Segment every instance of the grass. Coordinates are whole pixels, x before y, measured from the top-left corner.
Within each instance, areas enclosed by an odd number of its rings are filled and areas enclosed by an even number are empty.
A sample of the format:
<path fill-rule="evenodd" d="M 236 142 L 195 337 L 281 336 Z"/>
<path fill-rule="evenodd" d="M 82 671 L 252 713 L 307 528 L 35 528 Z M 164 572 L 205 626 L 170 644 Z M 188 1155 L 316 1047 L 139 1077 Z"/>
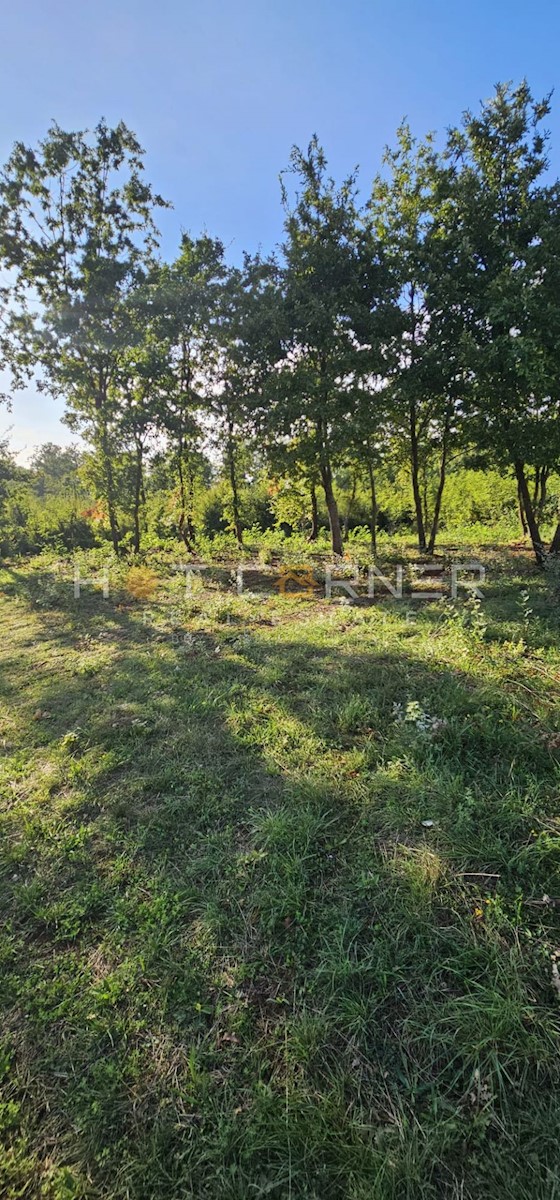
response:
<path fill-rule="evenodd" d="M 316 598 L 234 593 L 216 568 L 184 594 L 184 582 L 160 555 L 134 570 L 113 564 L 109 599 L 90 587 L 73 599 L 73 563 L 37 559 L 5 565 L 0 577 L 1 890 L 0 1194 L 10 1197 L 215 1200 L 402 1200 L 549 1200 L 560 1195 L 559 994 L 553 980 L 554 955 L 560 954 L 559 667 L 558 616 L 554 582 L 534 570 L 525 555 L 489 550 L 485 602 L 377 602 L 362 607 Z M 94 553 L 81 559 L 85 576 L 101 564 Z"/>

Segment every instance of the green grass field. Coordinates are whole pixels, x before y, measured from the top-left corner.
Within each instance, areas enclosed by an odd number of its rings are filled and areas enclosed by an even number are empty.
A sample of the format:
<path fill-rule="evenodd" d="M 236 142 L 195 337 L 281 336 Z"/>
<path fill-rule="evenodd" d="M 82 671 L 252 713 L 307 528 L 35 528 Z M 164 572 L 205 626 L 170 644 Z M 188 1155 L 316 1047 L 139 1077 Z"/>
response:
<path fill-rule="evenodd" d="M 557 587 L 522 554 L 485 551 L 488 576 L 483 603 L 377 601 L 372 605 L 227 590 L 214 570 L 185 597 L 183 581 L 159 558 L 131 576 L 115 566 L 108 600 L 89 586 L 74 600 L 71 563 L 37 559 L 5 565 L 0 574 L 1 756 L 1 1196 L 69 1200 L 82 1196 L 129 1200 L 300 1200 L 552 1200 L 560 1195 L 560 987 L 554 955 L 560 954 L 560 654 Z M 83 555 L 84 575 L 100 559 Z"/>

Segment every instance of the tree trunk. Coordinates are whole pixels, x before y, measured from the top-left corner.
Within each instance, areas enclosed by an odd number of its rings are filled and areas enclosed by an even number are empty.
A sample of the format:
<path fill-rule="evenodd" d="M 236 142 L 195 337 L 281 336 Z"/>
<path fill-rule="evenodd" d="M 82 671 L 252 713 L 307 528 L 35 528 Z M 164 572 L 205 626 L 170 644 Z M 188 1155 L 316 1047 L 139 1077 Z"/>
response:
<path fill-rule="evenodd" d="M 320 361 L 321 388 L 323 409 L 316 421 L 316 427 L 318 439 L 321 480 L 324 492 L 328 514 L 331 539 L 332 552 L 342 557 L 343 549 L 339 513 L 333 487 L 333 480 L 328 441 L 328 423 L 325 415 L 328 411 L 329 389 L 327 379 L 326 360 L 323 354 Z"/>
<path fill-rule="evenodd" d="M 119 531 L 116 513 L 116 503 L 112 463 L 109 446 L 109 440 L 106 420 L 103 418 L 101 430 L 101 441 L 106 487 L 106 496 L 112 543 L 115 554 L 119 556 Z"/>
<path fill-rule="evenodd" d="M 235 463 L 234 422 L 228 413 L 227 423 L 228 433 L 227 452 L 229 473 L 232 496 L 232 505 L 234 532 L 239 549 L 243 548 L 243 532 L 240 514 L 238 490 Z"/>
<path fill-rule="evenodd" d="M 428 476 L 426 464 L 424 463 L 422 470 L 422 494 L 423 516 L 425 532 L 427 532 L 429 522 L 428 505 Z"/>
<path fill-rule="evenodd" d="M 194 494 L 195 480 L 192 459 L 190 455 L 187 464 L 187 476 L 188 480 L 187 501 L 186 527 L 189 539 L 193 546 L 196 544 L 196 531 L 193 518 L 194 510 Z"/>
<path fill-rule="evenodd" d="M 541 468 L 536 465 L 535 470 L 533 490 L 533 508 L 536 510 L 538 503 L 540 491 Z"/>
<path fill-rule="evenodd" d="M 540 473 L 540 484 L 539 493 L 536 506 L 536 513 L 539 520 L 541 520 L 543 516 L 547 498 L 547 484 L 550 471 L 549 467 L 542 467 Z"/>
<path fill-rule="evenodd" d="M 353 476 L 352 488 L 344 520 L 344 530 L 343 534 L 345 541 L 348 535 L 349 523 L 355 499 L 357 486 L 357 475 L 355 472 Z"/>
<path fill-rule="evenodd" d="M 321 480 L 324 492 L 328 514 L 331 539 L 332 552 L 336 555 L 342 556 L 343 548 L 339 513 L 333 487 L 332 471 L 323 421 L 321 418 L 317 423 L 317 430 L 319 439 Z"/>
<path fill-rule="evenodd" d="M 524 469 L 524 464 L 520 460 L 516 460 L 515 465 L 515 471 L 521 498 L 536 560 L 539 565 L 543 565 L 546 555 L 533 509 L 530 496 Z"/>
<path fill-rule="evenodd" d="M 310 493 L 311 501 L 311 527 L 308 539 L 309 542 L 313 542 L 317 540 L 318 534 L 318 505 L 316 491 L 314 484 L 312 484 Z"/>
<path fill-rule="evenodd" d="M 321 467 L 321 473 L 322 483 L 325 495 L 326 504 L 328 512 L 332 551 L 336 555 L 343 556 L 343 548 L 339 514 L 332 484 L 332 473 L 330 465 Z"/>
<path fill-rule="evenodd" d="M 528 533 L 528 527 L 526 519 L 524 506 L 520 487 L 518 482 L 517 490 L 519 515 L 523 536 L 526 537 Z"/>
<path fill-rule="evenodd" d="M 136 450 L 135 478 L 134 497 L 134 547 L 135 553 L 139 553 L 141 542 L 140 517 L 140 509 L 142 500 L 143 486 L 143 450 L 141 444 L 137 443 Z"/>
<path fill-rule="evenodd" d="M 442 500 L 446 478 L 446 472 L 449 442 L 449 437 L 451 418 L 451 412 L 449 408 L 446 414 L 442 444 L 442 453 L 438 485 L 431 528 L 427 550 L 430 555 L 433 555 L 438 531 Z"/>
<path fill-rule="evenodd" d="M 542 520 L 547 497 L 547 483 L 550 472 L 550 468 L 543 466 L 535 468 L 535 473 L 533 491 L 533 509 L 538 520 Z"/>
<path fill-rule="evenodd" d="M 413 399 L 410 403 L 410 432 L 411 454 L 411 469 L 412 485 L 415 509 L 418 541 L 418 547 L 421 553 L 426 551 L 426 538 L 419 475 L 419 452 L 415 403 Z"/>
<path fill-rule="evenodd" d="M 376 537 L 378 509 L 376 492 L 375 477 L 370 453 L 368 452 L 368 461 L 367 461 L 370 490 L 371 504 L 370 524 L 371 530 L 371 543 L 373 556 L 377 556 L 377 541 Z"/>
<path fill-rule="evenodd" d="M 419 552 L 424 552 L 426 548 L 426 533 L 423 515 L 419 475 L 419 445 L 416 402 L 412 396 L 409 403 L 409 420 L 412 485 L 415 509 L 418 542 Z M 408 304 L 411 323 L 411 333 L 410 366 L 414 365 L 416 354 L 416 326 L 415 299 L 416 289 L 414 285 L 410 285 L 409 290 Z"/>
<path fill-rule="evenodd" d="M 190 520 L 187 519 L 186 496 L 185 484 L 183 468 L 183 446 L 181 440 L 179 446 L 179 451 L 177 463 L 180 495 L 180 513 L 178 523 L 178 532 L 185 545 L 189 553 L 194 553 L 194 545 L 192 537 L 192 528 Z"/>
<path fill-rule="evenodd" d="M 549 548 L 549 554 L 560 554 L 560 522 L 558 522 L 554 535 Z"/>

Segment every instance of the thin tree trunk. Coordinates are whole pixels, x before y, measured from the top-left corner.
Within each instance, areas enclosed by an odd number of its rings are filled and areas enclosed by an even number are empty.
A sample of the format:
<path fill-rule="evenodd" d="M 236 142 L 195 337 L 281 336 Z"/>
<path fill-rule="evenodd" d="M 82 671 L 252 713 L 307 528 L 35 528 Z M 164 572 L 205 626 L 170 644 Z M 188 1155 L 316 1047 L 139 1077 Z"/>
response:
<path fill-rule="evenodd" d="M 331 536 L 331 543 L 333 554 L 343 556 L 343 547 L 339 514 L 332 483 L 332 473 L 330 465 L 321 465 L 321 476 L 329 519 L 329 524 Z"/>
<path fill-rule="evenodd" d="M 536 465 L 535 470 L 533 490 L 533 507 L 535 511 L 538 504 L 540 490 L 541 467 L 537 466 Z"/>
<path fill-rule="evenodd" d="M 321 417 L 317 423 L 317 430 L 319 439 L 321 480 L 324 492 L 328 514 L 331 538 L 332 552 L 336 555 L 342 556 L 343 548 L 339 512 L 334 492 L 332 471 L 324 427 L 324 423 Z"/>
<path fill-rule="evenodd" d="M 177 461 L 180 496 L 180 513 L 178 523 L 178 533 L 189 553 L 195 553 L 195 532 L 192 521 L 187 494 L 183 466 L 186 447 L 185 430 L 187 422 L 192 373 L 190 364 L 187 338 L 183 335 L 181 341 L 180 383 L 180 403 L 178 441 L 178 454 Z M 192 504 L 192 467 L 187 457 L 187 467 L 189 475 L 190 489 L 190 500 Z"/>
<path fill-rule="evenodd" d="M 415 401 L 411 400 L 409 409 L 410 417 L 411 467 L 412 485 L 415 509 L 418 541 L 418 547 L 421 553 L 426 551 L 426 537 L 419 477 L 419 452 Z"/>
<path fill-rule="evenodd" d="M 515 465 L 515 471 L 521 498 L 536 560 L 539 565 L 543 565 L 546 556 L 533 508 L 525 474 L 523 461 L 516 460 Z"/>
<path fill-rule="evenodd" d="M 558 522 L 554 535 L 549 548 L 549 554 L 560 554 L 560 522 Z"/>
<path fill-rule="evenodd" d="M 377 554 L 377 524 L 378 510 L 376 490 L 375 477 L 372 461 L 370 448 L 368 443 L 368 452 L 367 459 L 368 475 L 370 488 L 371 508 L 370 517 L 371 539 L 372 552 L 375 557 Z"/>
<path fill-rule="evenodd" d="M 428 487 L 427 468 L 425 462 L 422 469 L 422 496 L 423 512 L 424 526 L 426 533 L 429 524 L 428 505 Z"/>
<path fill-rule="evenodd" d="M 433 518 L 431 528 L 427 550 L 430 555 L 433 555 L 439 526 L 441 507 L 446 478 L 446 472 L 449 442 L 449 436 L 451 420 L 451 412 L 449 407 L 446 414 L 442 444 L 442 452 L 438 485 L 435 501 Z"/>
<path fill-rule="evenodd" d="M 343 534 L 345 541 L 348 535 L 349 523 L 355 499 L 357 486 L 357 474 L 354 473 L 351 493 L 348 504 L 344 520 L 344 532 Z"/>
<path fill-rule="evenodd" d="M 186 493 L 183 466 L 183 448 L 182 439 L 180 439 L 177 465 L 179 482 L 180 500 L 180 513 L 178 523 L 178 532 L 185 545 L 189 553 L 194 553 L 194 545 L 191 536 L 190 523 L 187 519 Z"/>
<path fill-rule="evenodd" d="M 194 546 L 196 542 L 196 531 L 193 518 L 194 510 L 194 494 L 195 480 L 192 460 L 192 456 L 189 456 L 187 464 L 187 476 L 188 480 L 187 499 L 187 504 L 186 527 L 188 534 L 189 540 Z"/>
<path fill-rule="evenodd" d="M 543 516 L 547 498 L 547 484 L 550 471 L 549 467 L 542 467 L 540 474 L 540 485 L 539 494 L 536 507 L 536 512 L 539 520 L 541 520 Z"/>
<path fill-rule="evenodd" d="M 227 449 L 228 465 L 232 498 L 233 523 L 236 540 L 239 548 L 243 548 L 243 532 L 240 514 L 237 480 L 235 464 L 234 423 L 229 413 L 227 419 L 228 436 Z"/>
<path fill-rule="evenodd" d="M 547 483 L 550 472 L 549 468 L 545 466 L 536 466 L 535 471 L 533 494 L 533 509 L 538 520 L 542 519 L 547 497 Z"/>
<path fill-rule="evenodd" d="M 526 537 L 528 533 L 528 528 L 522 496 L 520 487 L 518 482 L 517 489 L 519 515 L 523 536 Z"/>
<path fill-rule="evenodd" d="M 426 534 L 422 508 L 422 501 L 419 477 L 419 445 L 416 402 L 412 396 L 409 403 L 409 419 L 412 485 L 416 519 L 419 552 L 424 552 L 426 548 Z M 409 312 L 411 323 L 411 335 L 410 366 L 414 365 L 416 353 L 416 328 L 415 299 L 416 289 L 412 284 L 409 288 Z"/>
<path fill-rule="evenodd" d="M 318 438 L 321 480 L 324 492 L 328 512 L 332 551 L 337 555 L 342 556 L 343 550 L 339 512 L 333 487 L 333 478 L 328 443 L 328 425 L 325 415 L 320 415 L 317 419 L 316 426 Z M 321 355 L 319 367 L 321 379 L 323 414 L 327 413 L 328 409 L 329 389 L 327 380 L 326 363 L 325 355 Z"/>
<path fill-rule="evenodd" d="M 110 528 L 113 548 L 117 557 L 119 554 L 119 531 L 116 513 L 116 503 L 114 481 L 107 426 L 105 418 L 103 418 L 101 429 L 101 441 L 106 487 L 106 495 Z"/>
<path fill-rule="evenodd" d="M 140 517 L 140 510 L 143 486 L 142 484 L 143 472 L 142 466 L 143 452 L 141 444 L 137 443 L 136 448 L 135 480 L 134 499 L 134 551 L 139 554 L 141 542 Z"/>
<path fill-rule="evenodd" d="M 317 540 L 318 534 L 318 505 L 315 485 L 312 483 L 310 492 L 311 504 L 311 527 L 308 539 L 309 542 L 313 542 Z"/>

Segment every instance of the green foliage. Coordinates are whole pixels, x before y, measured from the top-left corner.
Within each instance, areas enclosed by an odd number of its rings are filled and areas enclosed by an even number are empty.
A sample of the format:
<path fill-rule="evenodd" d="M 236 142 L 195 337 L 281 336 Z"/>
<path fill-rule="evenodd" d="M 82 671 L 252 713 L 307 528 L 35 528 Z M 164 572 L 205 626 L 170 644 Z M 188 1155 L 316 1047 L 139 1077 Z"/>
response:
<path fill-rule="evenodd" d="M 16 390 L 36 371 L 40 386 L 66 400 L 65 420 L 87 440 L 86 479 L 102 538 L 108 526 L 115 554 L 176 534 L 189 554 L 197 554 L 200 535 L 232 533 L 240 550 L 246 529 L 276 523 L 317 536 L 319 524 L 328 521 L 333 553 L 343 555 L 343 540 L 355 525 L 368 526 L 374 554 L 378 531 L 416 527 L 419 550 L 433 553 L 440 528 L 499 520 L 513 534 L 514 507 L 541 563 L 547 558 L 539 525 L 555 519 L 554 472 L 559 468 L 558 345 L 560 334 L 560 202 L 558 183 L 545 184 L 546 136 L 540 131 L 551 101 L 536 102 L 526 83 L 499 86 L 477 115 L 467 112 L 439 151 L 433 134 L 420 142 L 404 122 L 364 205 L 360 204 L 357 171 L 339 184 L 329 176 L 325 152 L 315 135 L 304 153 L 295 146 L 281 178 L 286 235 L 276 257 L 244 256 L 241 266 L 229 266 L 219 238 L 184 235 L 174 263 L 159 261 L 153 212 L 164 203 L 142 179 L 142 148 L 124 124 L 71 134 L 54 125 L 35 151 L 17 143 L 0 177 L 0 259 L 7 271 L 0 355 L 10 364 Z M 52 477 L 71 485 L 73 452 L 42 450 Z M 490 472 L 480 486 L 464 471 Z M 62 539 L 81 537 L 75 518 L 73 528 Z M 560 523 L 550 549 L 560 549 Z"/>
<path fill-rule="evenodd" d="M 27 468 L 18 466 L 5 452 L 0 461 L 0 542 L 3 554 L 23 554 L 36 553 L 48 547 L 64 550 L 93 547 L 96 543 L 95 526 L 91 519 L 92 501 L 83 473 L 83 456 L 74 448 L 61 448 L 50 443 L 38 449 Z"/>
<path fill-rule="evenodd" d="M 106 510 L 97 498 L 103 489 L 96 457 L 48 445 L 38 451 L 28 468 L 18 467 L 6 451 L 0 462 L 2 497 L 0 501 L 0 542 L 3 554 L 31 554 L 50 547 L 62 550 L 91 547 L 112 538 Z M 518 538 L 517 496 L 513 479 L 489 468 L 485 471 L 456 466 L 450 472 L 442 505 L 441 526 L 445 541 L 471 545 Z M 306 475 L 287 475 L 271 481 L 263 471 L 254 477 L 241 476 L 239 491 L 239 509 L 249 548 L 287 549 L 286 534 L 295 547 L 307 545 L 310 529 L 311 497 Z M 200 457 L 192 500 L 192 518 L 198 531 L 197 548 L 199 555 L 213 556 L 212 537 L 230 536 L 233 529 L 230 482 Z M 145 473 L 146 501 L 143 510 L 142 546 L 177 545 L 177 526 L 181 500 L 174 484 L 173 459 L 166 463 L 160 459 Z M 408 473 L 404 465 L 394 469 L 388 463 L 378 480 L 378 535 L 410 537 L 414 521 Z M 370 544 L 368 487 L 363 477 L 353 489 L 351 472 L 344 472 L 334 478 L 340 511 L 348 517 L 347 550 L 351 553 L 358 540 L 366 551 Z M 121 545 L 134 549 L 134 525 L 130 508 L 118 507 Z M 548 480 L 547 523 L 553 521 L 560 498 L 560 479 L 553 475 Z M 130 486 L 128 463 L 125 458 L 115 463 L 115 478 L 124 501 Z M 319 532 L 328 529 L 328 514 L 324 502 L 318 501 Z"/>
<path fill-rule="evenodd" d="M 164 203 L 142 179 L 142 150 L 135 136 L 121 121 L 113 130 L 102 120 L 92 134 L 66 132 L 54 123 L 35 151 L 17 142 L 0 178 L 0 259 L 13 278 L 2 343 L 5 356 L 12 369 L 15 386 L 21 386 L 37 371 L 40 388 L 64 397 L 67 404 L 66 423 L 85 434 L 99 459 L 114 548 L 118 548 L 117 502 L 112 459 L 119 442 L 119 404 L 115 390 L 123 365 L 137 339 L 138 328 L 131 298 L 144 279 L 156 248 L 152 209 Z"/>

